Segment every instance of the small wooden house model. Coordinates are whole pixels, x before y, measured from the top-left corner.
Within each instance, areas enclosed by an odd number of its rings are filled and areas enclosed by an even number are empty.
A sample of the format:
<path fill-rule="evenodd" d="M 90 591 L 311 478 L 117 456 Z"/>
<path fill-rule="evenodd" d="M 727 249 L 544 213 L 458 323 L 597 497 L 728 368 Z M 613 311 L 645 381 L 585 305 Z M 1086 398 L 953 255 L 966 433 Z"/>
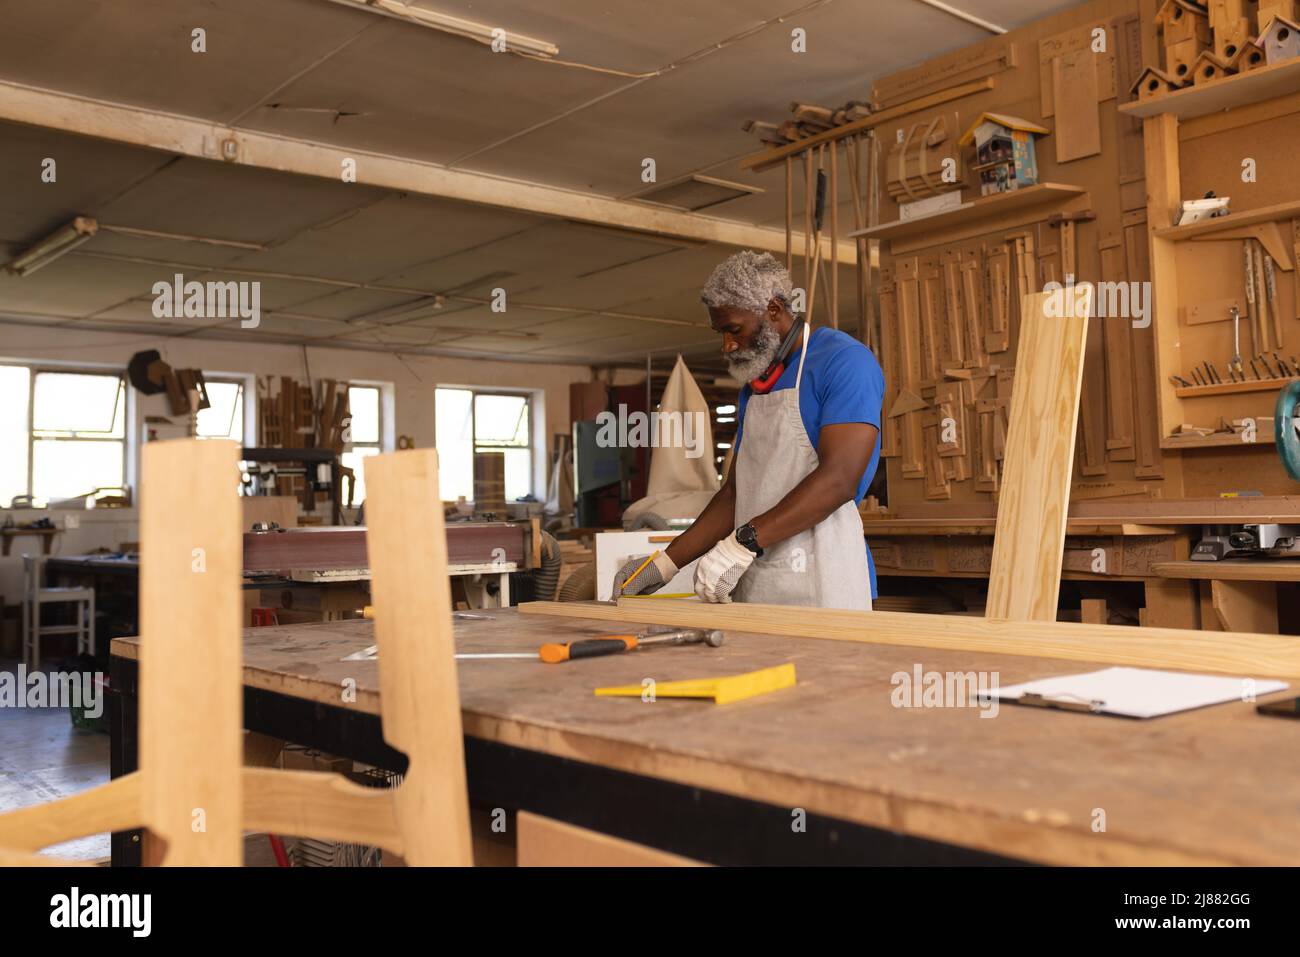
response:
<path fill-rule="evenodd" d="M 1157 12 L 1156 19 L 1157 28 L 1160 32 L 1165 53 L 1164 71 L 1180 85 L 1189 84 L 1192 80 L 1192 71 L 1196 60 L 1200 53 L 1211 46 L 1211 36 L 1208 12 L 1205 7 L 1187 0 L 1165 0 Z"/>
<path fill-rule="evenodd" d="M 1205 50 L 1200 55 L 1194 65 L 1194 85 L 1200 85 L 1221 79 L 1230 74 L 1231 71 L 1228 64 L 1209 50 Z"/>
<path fill-rule="evenodd" d="M 1266 64 L 1270 66 L 1300 56 L 1300 24 L 1284 16 L 1278 15 L 1272 17 L 1262 29 L 1255 44 L 1263 50 Z"/>
<path fill-rule="evenodd" d="M 1035 185 L 1038 177 L 1034 141 L 1035 136 L 1051 133 L 1048 129 L 1021 118 L 997 113 L 983 112 L 967 130 L 958 143 L 963 147 L 973 143 L 975 147 L 976 161 L 973 167 L 980 175 L 981 195 L 988 195 Z"/>

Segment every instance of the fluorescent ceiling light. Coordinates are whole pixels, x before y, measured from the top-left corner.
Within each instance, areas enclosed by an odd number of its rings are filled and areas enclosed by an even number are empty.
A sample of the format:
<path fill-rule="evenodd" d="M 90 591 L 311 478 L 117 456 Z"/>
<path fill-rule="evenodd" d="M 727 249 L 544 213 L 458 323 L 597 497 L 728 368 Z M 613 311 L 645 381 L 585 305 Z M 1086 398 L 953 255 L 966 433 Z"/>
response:
<path fill-rule="evenodd" d="M 506 50 L 548 58 L 556 56 L 559 52 L 558 47 L 546 41 L 505 30 L 501 27 L 476 22 L 396 0 L 330 0 L 347 6 L 362 8 L 418 24 L 427 27 L 490 45 L 496 39 L 504 39 Z"/>
<path fill-rule="evenodd" d="M 9 262 L 6 267 L 9 272 L 25 277 L 47 265 L 91 239 L 98 231 L 98 222 L 93 218 L 79 216 L 63 227 L 31 247 Z"/>

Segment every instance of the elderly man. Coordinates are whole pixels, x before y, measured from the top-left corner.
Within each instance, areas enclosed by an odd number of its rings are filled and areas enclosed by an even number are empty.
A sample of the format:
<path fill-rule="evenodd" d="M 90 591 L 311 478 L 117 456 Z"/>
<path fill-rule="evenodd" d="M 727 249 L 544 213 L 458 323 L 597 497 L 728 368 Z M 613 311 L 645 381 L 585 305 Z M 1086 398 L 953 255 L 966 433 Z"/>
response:
<path fill-rule="evenodd" d="M 696 557 L 695 592 L 701 599 L 715 602 L 742 601 L 870 611 L 876 577 L 857 509 L 877 469 L 884 380 L 878 361 L 866 346 L 843 332 L 824 327 L 813 330 L 791 307 L 793 290 L 789 273 L 771 254 L 735 253 L 712 272 L 701 293 L 714 331 L 722 336 L 722 354 L 733 377 L 742 382 L 734 460 L 724 484 L 690 528 L 648 562 L 631 561 L 620 570 L 615 581 L 615 594 L 652 594 Z"/>

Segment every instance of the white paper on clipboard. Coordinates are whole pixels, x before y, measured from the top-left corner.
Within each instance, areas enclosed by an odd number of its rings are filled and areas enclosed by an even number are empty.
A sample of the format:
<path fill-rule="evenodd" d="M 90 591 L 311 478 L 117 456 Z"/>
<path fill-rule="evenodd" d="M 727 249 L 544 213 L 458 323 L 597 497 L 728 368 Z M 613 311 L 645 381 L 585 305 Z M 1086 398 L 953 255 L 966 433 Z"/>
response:
<path fill-rule="evenodd" d="M 1288 685 L 1283 681 L 1240 677 L 1227 677 L 1124 667 L 1113 667 L 1088 673 L 1043 679 L 989 690 L 988 694 L 1005 701 L 1040 704 L 1050 707 L 1139 718 L 1149 718 L 1231 701 L 1252 700 L 1254 696 L 1269 694 L 1286 689 Z"/>

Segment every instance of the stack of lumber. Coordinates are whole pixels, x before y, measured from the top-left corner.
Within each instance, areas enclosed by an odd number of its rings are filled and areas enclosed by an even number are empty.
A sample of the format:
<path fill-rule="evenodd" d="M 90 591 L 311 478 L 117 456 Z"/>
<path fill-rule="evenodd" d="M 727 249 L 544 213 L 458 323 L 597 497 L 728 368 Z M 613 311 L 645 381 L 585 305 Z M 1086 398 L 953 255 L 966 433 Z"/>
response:
<path fill-rule="evenodd" d="M 279 448 L 327 448 L 340 452 L 344 450 L 344 435 L 349 414 L 346 382 L 335 380 L 317 380 L 314 386 L 300 383 L 288 376 L 264 376 L 257 379 L 259 418 L 259 446 Z"/>
<path fill-rule="evenodd" d="M 780 146 L 806 138 L 866 117 L 872 112 L 866 101 L 850 100 L 838 109 L 834 109 L 792 101 L 790 108 L 793 118 L 778 124 L 755 120 L 747 120 L 742 126 L 745 132 L 755 133 L 763 144 L 771 146 Z"/>

